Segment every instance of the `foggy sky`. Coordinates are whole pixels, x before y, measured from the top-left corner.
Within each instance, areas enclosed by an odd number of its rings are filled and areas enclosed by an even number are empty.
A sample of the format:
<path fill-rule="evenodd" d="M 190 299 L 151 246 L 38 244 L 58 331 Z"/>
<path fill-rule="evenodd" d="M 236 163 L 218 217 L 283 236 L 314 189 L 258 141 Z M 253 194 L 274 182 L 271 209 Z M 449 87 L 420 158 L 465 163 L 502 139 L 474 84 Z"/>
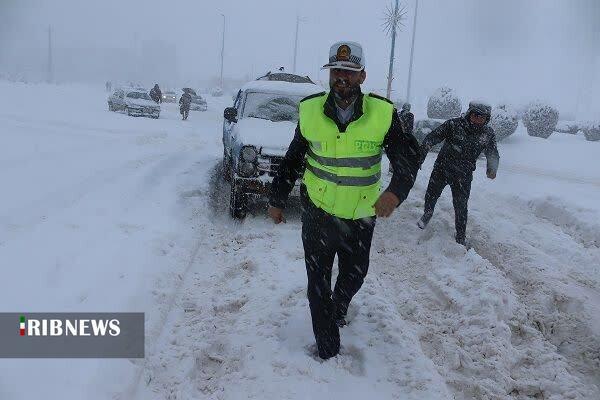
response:
<path fill-rule="evenodd" d="M 224 76 L 239 79 L 255 77 L 274 66 L 292 67 L 296 15 L 300 16 L 297 70 L 325 83 L 328 75 L 319 68 L 327 62 L 329 45 L 341 39 L 358 41 L 363 45 L 367 64 L 367 88 L 385 93 L 390 43 L 382 27 L 384 12 L 390 1 L 326 0 L 283 1 L 261 0 L 198 0 L 164 1 L 0 0 L 0 73 L 20 74 L 28 79 L 44 79 L 47 71 L 47 29 L 52 25 L 54 73 L 56 81 L 96 81 L 134 79 L 165 82 L 175 85 L 210 81 L 219 75 L 223 13 L 226 21 Z M 537 98 L 548 100 L 571 112 L 600 113 L 600 0 L 420 0 L 417 26 L 413 89 L 414 103 L 421 103 L 441 84 L 456 88 L 462 97 L 521 103 Z M 393 99 L 405 96 L 415 0 L 400 1 L 409 12 L 397 40 Z"/>

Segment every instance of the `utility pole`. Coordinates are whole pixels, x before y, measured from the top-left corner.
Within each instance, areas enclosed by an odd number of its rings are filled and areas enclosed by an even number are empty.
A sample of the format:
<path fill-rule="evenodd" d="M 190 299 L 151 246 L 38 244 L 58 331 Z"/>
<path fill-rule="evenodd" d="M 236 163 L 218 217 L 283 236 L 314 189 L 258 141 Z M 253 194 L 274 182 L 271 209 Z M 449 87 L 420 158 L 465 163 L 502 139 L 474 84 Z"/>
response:
<path fill-rule="evenodd" d="M 409 71 L 407 87 L 406 102 L 410 104 L 410 95 L 412 79 L 413 60 L 414 56 L 414 49 L 416 33 L 417 20 L 418 8 L 419 0 L 416 0 L 415 7 L 413 25 L 412 39 L 410 55 Z"/>
<path fill-rule="evenodd" d="M 52 83 L 54 79 L 53 78 L 53 70 L 52 49 L 52 33 L 51 26 L 49 26 L 48 29 L 48 47 L 47 68 L 47 83 Z"/>
<path fill-rule="evenodd" d="M 223 73 L 224 55 L 225 35 L 225 16 L 226 15 L 222 14 L 221 15 L 223 18 L 223 25 L 222 40 L 221 57 L 220 78 L 220 86 L 222 90 L 223 88 Z"/>
<path fill-rule="evenodd" d="M 300 18 L 297 14 L 296 18 L 295 37 L 294 50 L 293 65 L 293 69 L 292 71 L 295 75 L 296 71 L 297 51 L 298 40 L 299 22 Z"/>

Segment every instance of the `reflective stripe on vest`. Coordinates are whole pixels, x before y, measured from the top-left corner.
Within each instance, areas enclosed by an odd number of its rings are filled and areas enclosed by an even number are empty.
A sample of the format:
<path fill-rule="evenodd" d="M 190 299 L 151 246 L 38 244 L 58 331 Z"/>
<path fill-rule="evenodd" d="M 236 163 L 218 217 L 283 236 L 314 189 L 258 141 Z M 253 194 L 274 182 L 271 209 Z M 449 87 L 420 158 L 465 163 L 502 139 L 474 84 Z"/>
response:
<path fill-rule="evenodd" d="M 341 176 L 322 170 L 311 165 L 307 163 L 306 168 L 308 169 L 315 175 L 319 178 L 333 183 L 338 185 L 345 186 L 367 186 L 372 185 L 378 183 L 381 177 L 381 173 L 379 172 L 374 175 L 363 177 Z"/>
<path fill-rule="evenodd" d="M 325 157 L 319 156 L 314 153 L 310 147 L 308 153 L 309 156 L 319 163 L 326 166 L 337 167 L 351 167 L 370 168 L 377 165 L 381 162 L 382 157 L 381 153 L 377 155 L 365 157 L 355 157 L 343 158 Z"/>
<path fill-rule="evenodd" d="M 393 110 L 393 105 L 387 101 L 366 95 L 362 97 L 363 116 L 347 125 L 345 132 L 340 132 L 335 122 L 324 114 L 324 106 L 327 99 L 327 94 L 303 100 L 300 104 L 300 132 L 309 144 L 306 159 L 306 167 L 303 179 L 309 197 L 312 203 L 330 214 L 344 219 L 358 219 L 375 215 L 373 206 L 379 196 L 380 189 L 382 148 L 384 139 L 391 125 Z"/>

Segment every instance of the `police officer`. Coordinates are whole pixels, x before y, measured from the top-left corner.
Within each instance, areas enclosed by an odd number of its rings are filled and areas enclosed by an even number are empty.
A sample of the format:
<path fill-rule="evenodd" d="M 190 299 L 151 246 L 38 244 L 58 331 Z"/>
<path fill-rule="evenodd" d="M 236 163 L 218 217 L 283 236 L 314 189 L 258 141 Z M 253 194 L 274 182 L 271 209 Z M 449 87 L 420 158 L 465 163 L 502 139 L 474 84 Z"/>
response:
<path fill-rule="evenodd" d="M 337 42 L 330 48 L 329 63 L 322 67 L 330 71 L 329 85 L 331 90 L 310 96 L 301 101 L 299 107 L 299 121 L 291 144 L 272 184 L 268 213 L 275 223 L 285 222 L 283 210 L 297 178 L 302 174 L 301 199 L 303 205 L 302 224 L 302 237 L 308 281 L 307 293 L 319 357 L 326 359 L 338 354 L 340 346 L 339 327 L 343 326 L 350 301 L 360 288 L 368 270 L 370 249 L 376 217 L 388 217 L 398 205 L 404 201 L 413 185 L 419 167 L 420 149 L 415 138 L 404 131 L 393 105 L 388 99 L 372 94 L 362 94 L 360 86 L 366 78 L 363 50 L 359 43 L 352 42 Z M 384 150 L 395 170 L 386 191 L 380 192 L 381 160 Z M 331 277 L 334 258 L 337 253 L 339 271 L 333 294 L 331 288 Z"/>
<path fill-rule="evenodd" d="M 434 165 L 425 196 L 424 214 L 418 222 L 419 228 L 424 229 L 431 219 L 437 201 L 446 185 L 451 187 L 455 216 L 456 242 L 465 246 L 465 239 L 467 220 L 468 201 L 470 194 L 473 172 L 476 168 L 476 161 L 483 150 L 487 160 L 487 176 L 490 180 L 495 178 L 499 163 L 499 158 L 494 131 L 488 124 L 491 116 L 491 107 L 483 102 L 471 101 L 465 116 L 448 120 L 428 134 L 421 144 L 422 162 L 428 151 L 435 145 L 444 141 Z"/>

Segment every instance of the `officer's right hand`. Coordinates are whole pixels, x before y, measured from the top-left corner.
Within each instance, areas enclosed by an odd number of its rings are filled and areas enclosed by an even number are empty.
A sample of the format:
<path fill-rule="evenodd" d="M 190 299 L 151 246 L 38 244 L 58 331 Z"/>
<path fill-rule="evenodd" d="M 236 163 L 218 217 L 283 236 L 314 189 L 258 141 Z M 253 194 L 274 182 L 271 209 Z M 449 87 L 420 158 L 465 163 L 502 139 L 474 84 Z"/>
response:
<path fill-rule="evenodd" d="M 273 220 L 275 224 L 278 224 L 282 222 L 286 223 L 285 217 L 284 217 L 283 213 L 283 209 L 271 206 L 269 206 L 268 211 L 269 217 Z"/>

